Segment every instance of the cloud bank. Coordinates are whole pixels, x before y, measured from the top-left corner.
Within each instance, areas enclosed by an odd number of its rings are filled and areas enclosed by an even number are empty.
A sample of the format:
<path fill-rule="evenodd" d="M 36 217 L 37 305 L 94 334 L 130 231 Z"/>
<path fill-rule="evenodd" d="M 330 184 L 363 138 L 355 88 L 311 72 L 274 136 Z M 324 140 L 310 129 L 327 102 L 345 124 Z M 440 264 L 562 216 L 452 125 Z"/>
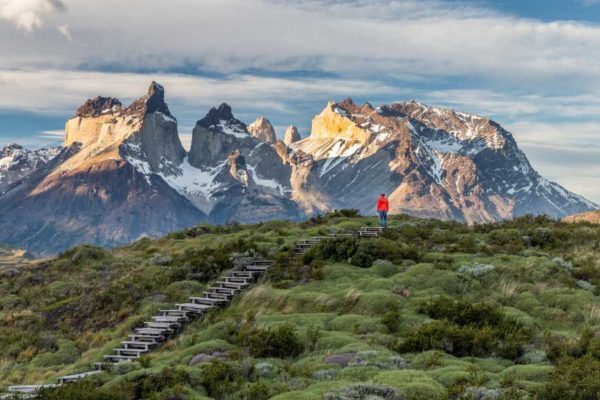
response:
<path fill-rule="evenodd" d="M 86 99 L 99 94 L 116 96 L 127 102 L 139 96 L 152 78 L 166 85 L 168 100 L 182 126 L 190 126 L 211 107 L 226 100 L 248 121 L 257 115 L 267 115 L 276 125 L 298 124 L 306 135 L 311 116 L 319 112 L 326 100 L 353 96 L 356 100 L 380 103 L 413 99 L 488 116 L 509 127 L 543 173 L 584 194 L 599 186 L 594 178 L 582 178 L 597 165 L 584 161 L 600 154 L 596 147 L 585 144 L 596 143 L 600 121 L 600 68 L 600 24 L 571 21 L 545 21 L 511 15 L 481 6 L 482 2 L 428 0 L 179 0 L 175 3 L 157 0 L 0 0 L 0 111 L 27 112 L 68 117 Z M 588 196 L 600 202 L 600 188 Z M 553 149 L 551 162 L 545 162 L 548 147 Z"/>

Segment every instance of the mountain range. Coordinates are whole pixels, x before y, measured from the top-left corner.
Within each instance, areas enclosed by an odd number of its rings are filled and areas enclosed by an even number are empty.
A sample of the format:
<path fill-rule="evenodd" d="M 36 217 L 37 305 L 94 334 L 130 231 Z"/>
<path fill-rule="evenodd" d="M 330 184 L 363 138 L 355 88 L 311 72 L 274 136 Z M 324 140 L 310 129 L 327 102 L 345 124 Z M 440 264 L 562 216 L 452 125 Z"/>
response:
<path fill-rule="evenodd" d="M 376 198 L 382 191 L 390 195 L 390 212 L 475 223 L 506 219 L 526 214 L 546 214 L 552 217 L 561 217 L 597 209 L 597 205 L 544 178 L 534 169 L 509 132 L 490 119 L 412 101 L 374 107 L 369 104 L 355 104 L 351 99 L 330 103 L 313 119 L 310 135 L 303 140 L 296 127 L 289 126 L 281 142 L 267 118 L 261 117 L 249 125 L 235 118 L 231 107 L 225 103 L 210 110 L 194 127 L 190 151 L 185 151 L 179 138 L 177 121 L 168 108 L 163 87 L 153 81 L 146 94 L 127 107 L 116 98 L 98 97 L 86 101 L 66 123 L 64 146 L 32 151 L 15 144 L 4 147 L 0 155 L 0 242 L 18 246 L 42 255 L 56 253 L 83 242 L 107 246 L 117 246 L 145 236 L 155 237 L 170 231 L 202 223 L 224 224 L 234 222 L 251 223 L 275 219 L 299 220 L 334 209 L 355 208 L 364 214 L 372 214 Z"/>

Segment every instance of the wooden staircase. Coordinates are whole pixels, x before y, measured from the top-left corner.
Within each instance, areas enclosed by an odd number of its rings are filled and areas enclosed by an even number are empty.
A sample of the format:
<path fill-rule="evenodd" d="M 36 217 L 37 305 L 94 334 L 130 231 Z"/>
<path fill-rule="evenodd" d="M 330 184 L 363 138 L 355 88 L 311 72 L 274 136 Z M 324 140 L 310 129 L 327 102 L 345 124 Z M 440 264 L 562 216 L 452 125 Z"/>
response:
<path fill-rule="evenodd" d="M 385 229 L 382 227 L 362 227 L 358 232 L 359 237 L 362 238 L 375 238 L 379 236 L 379 234 Z"/>
<path fill-rule="evenodd" d="M 144 326 L 134 329 L 133 333 L 129 335 L 128 339 L 122 342 L 120 347 L 115 349 L 113 353 L 104 356 L 104 362 L 95 364 L 96 370 L 103 370 L 109 368 L 112 364 L 128 360 L 134 360 L 158 347 L 171 337 L 179 333 L 191 321 L 202 317 L 212 309 L 225 306 L 231 302 L 235 296 L 250 286 L 274 263 L 270 260 L 255 260 L 238 270 L 230 271 L 222 275 L 215 283 L 199 296 L 189 297 L 188 302 L 176 304 L 174 308 L 162 310 L 148 321 L 144 322 Z"/>
<path fill-rule="evenodd" d="M 9 399 L 18 394 L 21 398 L 34 397 L 37 392 L 44 388 L 50 388 L 69 383 L 77 382 L 90 376 L 101 373 L 117 363 L 125 361 L 132 361 L 154 350 L 170 338 L 178 334 L 191 321 L 203 317 L 210 310 L 228 305 L 234 297 L 249 287 L 274 263 L 270 260 L 262 259 L 252 261 L 239 269 L 226 272 L 210 287 L 199 296 L 190 297 L 186 303 L 179 303 L 172 309 L 161 310 L 142 326 L 137 328 L 110 354 L 103 356 L 104 361 L 93 364 L 95 369 L 83 373 L 64 376 L 57 378 L 57 384 L 12 386 L 8 388 L 9 394 L 1 397 Z M 327 237 L 313 237 L 296 242 L 293 254 L 299 256 Z"/>

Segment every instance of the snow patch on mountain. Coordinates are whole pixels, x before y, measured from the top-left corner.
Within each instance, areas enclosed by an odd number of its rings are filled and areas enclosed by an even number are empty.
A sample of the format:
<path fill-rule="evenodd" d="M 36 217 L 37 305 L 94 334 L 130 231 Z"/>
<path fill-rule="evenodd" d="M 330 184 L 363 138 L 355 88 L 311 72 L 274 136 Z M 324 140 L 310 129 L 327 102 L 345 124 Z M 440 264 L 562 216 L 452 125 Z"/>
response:
<path fill-rule="evenodd" d="M 187 197 L 189 195 L 201 195 L 208 197 L 219 188 L 219 184 L 214 181 L 217 175 L 227 163 L 226 161 L 215 167 L 204 170 L 194 167 L 190 165 L 187 157 L 185 157 L 183 162 L 179 167 L 179 174 L 167 176 L 159 174 L 167 183 L 181 194 Z"/>
<path fill-rule="evenodd" d="M 250 135 L 243 129 L 236 125 L 231 124 L 227 121 L 221 120 L 218 125 L 213 125 L 208 129 L 213 129 L 226 134 L 234 136 L 238 138 L 246 138 Z"/>
<path fill-rule="evenodd" d="M 62 147 L 59 146 L 50 148 L 44 148 L 36 150 L 28 150 L 17 144 L 11 144 L 0 149 L 0 185 L 6 184 L 18 179 L 20 179 L 28 175 L 32 172 L 48 163 L 60 154 Z"/>
<path fill-rule="evenodd" d="M 247 164 L 247 170 L 251 172 L 251 177 L 255 184 L 268 188 L 275 190 L 277 194 L 282 195 L 282 196 L 290 192 L 287 190 L 279 183 L 274 179 L 269 179 L 260 177 L 256 171 L 254 166 Z"/>

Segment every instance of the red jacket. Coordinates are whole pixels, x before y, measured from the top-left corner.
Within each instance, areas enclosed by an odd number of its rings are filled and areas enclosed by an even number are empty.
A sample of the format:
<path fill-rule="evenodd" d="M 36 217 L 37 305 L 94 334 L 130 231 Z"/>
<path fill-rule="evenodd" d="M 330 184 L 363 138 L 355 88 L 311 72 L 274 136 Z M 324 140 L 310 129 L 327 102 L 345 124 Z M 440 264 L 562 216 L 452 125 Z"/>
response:
<path fill-rule="evenodd" d="M 377 203 L 377 211 L 383 211 L 387 212 L 389 209 L 389 203 L 387 198 L 382 196 L 380 196 Z"/>

